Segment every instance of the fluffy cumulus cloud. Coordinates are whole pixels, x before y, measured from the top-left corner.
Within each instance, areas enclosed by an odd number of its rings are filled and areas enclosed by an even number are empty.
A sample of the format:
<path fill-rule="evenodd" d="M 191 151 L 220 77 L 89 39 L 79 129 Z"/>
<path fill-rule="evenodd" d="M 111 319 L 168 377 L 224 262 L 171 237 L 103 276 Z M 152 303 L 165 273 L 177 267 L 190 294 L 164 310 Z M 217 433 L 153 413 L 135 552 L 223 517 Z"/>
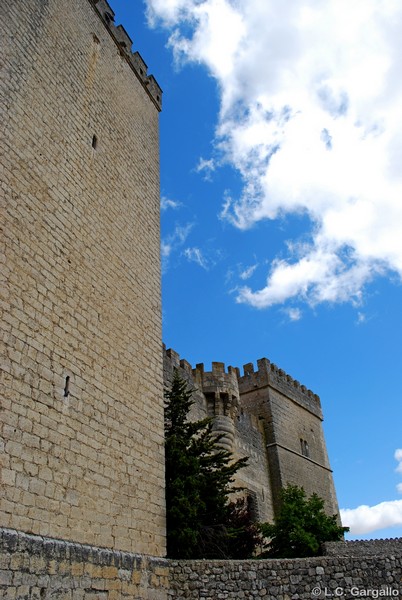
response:
<path fill-rule="evenodd" d="M 396 526 L 402 526 L 402 500 L 394 500 L 380 503 L 374 506 L 362 505 L 354 509 L 340 509 L 342 524 L 348 526 L 352 535 L 366 534 L 374 531 Z M 402 449 L 397 449 L 393 455 L 398 464 L 395 470 L 402 475 Z M 402 493 L 402 483 L 397 484 L 397 491 Z"/>
<path fill-rule="evenodd" d="M 396 501 L 383 502 L 377 505 L 373 506 L 362 505 L 354 509 L 340 509 L 342 524 L 349 527 L 352 535 L 366 534 L 374 531 L 396 526 L 402 525 L 402 500 L 394 500 Z"/>
<path fill-rule="evenodd" d="M 243 184 L 240 196 L 227 195 L 221 216 L 243 230 L 265 219 L 278 219 L 287 214 L 302 214 L 309 217 L 311 226 L 307 242 L 292 245 L 290 251 L 272 264 L 266 283 L 261 289 L 241 288 L 237 300 L 262 308 L 298 297 L 310 303 L 348 301 L 359 302 L 365 284 L 379 274 L 393 273 L 402 276 L 402 80 L 402 5 L 399 0 L 328 0 L 324 3 L 313 0 L 243 0 L 147 0 L 150 19 L 161 21 L 171 32 L 170 43 L 178 60 L 204 64 L 217 82 L 221 101 L 215 143 L 223 161 L 230 164 L 240 173 Z"/>

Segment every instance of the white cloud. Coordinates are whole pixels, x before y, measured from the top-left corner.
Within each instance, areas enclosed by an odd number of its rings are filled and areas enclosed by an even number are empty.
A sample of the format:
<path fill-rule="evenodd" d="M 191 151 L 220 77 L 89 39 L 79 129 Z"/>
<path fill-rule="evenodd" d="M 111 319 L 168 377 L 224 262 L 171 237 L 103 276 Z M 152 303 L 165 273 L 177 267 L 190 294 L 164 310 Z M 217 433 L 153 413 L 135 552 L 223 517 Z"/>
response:
<path fill-rule="evenodd" d="M 359 325 L 363 324 L 367 322 L 367 317 L 364 313 L 360 312 L 358 312 L 357 317 L 357 324 Z"/>
<path fill-rule="evenodd" d="M 169 263 L 169 259 L 172 253 L 178 250 L 185 242 L 193 226 L 193 223 L 188 223 L 184 225 L 176 225 L 174 231 L 163 239 L 161 241 L 162 272 L 166 272 Z"/>
<path fill-rule="evenodd" d="M 256 290 L 241 288 L 238 300 L 262 308 L 299 296 L 308 303 L 359 301 L 365 284 L 377 276 L 392 272 L 402 276 L 402 171 L 400 167 L 402 159 L 402 48 L 402 4 L 396 0 L 330 0 L 322 4 L 314 0 L 286 1 L 262 0 L 148 0 L 149 14 L 171 28 L 170 43 L 178 59 L 204 64 L 217 82 L 221 100 L 216 146 L 224 159 L 241 174 L 244 189 L 238 198 L 226 197 L 222 216 L 243 230 L 264 219 L 275 219 L 286 214 L 301 213 L 309 216 L 311 224 L 311 244 L 300 246 L 297 252 L 274 262 L 264 287 Z"/>
<path fill-rule="evenodd" d="M 354 509 L 340 509 L 342 525 L 350 527 L 350 533 L 355 535 L 358 534 L 364 534 L 389 527 L 398 526 L 402 525 L 402 500 L 395 500 L 391 501 L 386 501 L 373 506 L 362 505 Z M 397 473 L 402 473 L 402 449 L 397 449 L 394 454 L 395 460 L 399 463 L 396 469 Z M 397 491 L 402 494 L 402 482 L 397 485 Z"/>
<path fill-rule="evenodd" d="M 208 261 L 203 254 L 200 248 L 194 247 L 189 247 L 184 250 L 184 254 L 190 262 L 194 262 L 204 269 L 208 270 L 210 265 Z"/>
<path fill-rule="evenodd" d="M 160 203 L 160 207 L 162 211 L 169 209 L 176 209 L 180 207 L 181 203 L 177 201 L 168 198 L 162 195 Z"/>
<path fill-rule="evenodd" d="M 211 180 L 212 178 L 212 174 L 216 169 L 216 164 L 214 160 L 215 159 L 205 159 L 201 157 L 195 170 L 195 171 L 199 173 L 203 173 L 206 180 Z"/>
<path fill-rule="evenodd" d="M 301 319 L 302 315 L 302 313 L 300 309 L 296 308 L 289 308 L 287 311 L 288 316 L 291 321 L 297 321 Z"/>
<path fill-rule="evenodd" d="M 239 274 L 240 279 L 244 281 L 250 278 L 254 273 L 258 266 L 258 264 L 255 264 L 245 268 L 242 268 Z"/>
<path fill-rule="evenodd" d="M 395 471 L 402 474 L 402 449 L 397 449 L 395 452 L 394 456 L 395 460 L 399 463 Z"/>
<path fill-rule="evenodd" d="M 350 533 L 354 535 L 359 534 L 365 534 L 374 531 L 391 527 L 402 525 L 402 500 L 397 500 L 379 503 L 378 505 L 372 506 L 363 505 L 353 509 L 340 509 L 342 525 L 350 528 Z"/>

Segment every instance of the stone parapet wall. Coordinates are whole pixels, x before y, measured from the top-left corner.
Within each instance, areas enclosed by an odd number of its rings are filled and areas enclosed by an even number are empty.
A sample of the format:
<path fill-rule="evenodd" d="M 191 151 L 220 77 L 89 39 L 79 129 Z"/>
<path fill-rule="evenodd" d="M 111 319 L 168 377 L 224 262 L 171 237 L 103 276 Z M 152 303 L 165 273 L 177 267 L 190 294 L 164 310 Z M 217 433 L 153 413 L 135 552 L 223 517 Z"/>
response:
<path fill-rule="evenodd" d="M 385 556 L 393 555 L 402 556 L 402 538 L 390 538 L 392 539 L 369 540 L 362 540 L 339 542 L 329 542 L 325 543 L 325 555 L 330 556 L 366 556 L 381 555 Z"/>
<path fill-rule="evenodd" d="M 311 598 L 342 598 L 347 599 L 357 597 L 399 597 L 402 593 L 402 555 L 347 557 L 323 557 L 288 560 L 282 559 L 243 561 L 183 561 L 171 563 L 171 588 L 169 592 L 169 599 L 216 600 L 237 600 L 261 598 L 265 600 L 311 600 Z"/>
<path fill-rule="evenodd" d="M 168 560 L 106 549 L 21 533 L 14 530 L 0 529 L 0 597 L 4 599 L 23 600 L 53 599 L 62 600 L 166 600 L 168 584 Z"/>
<path fill-rule="evenodd" d="M 236 561 L 209 560 L 187 561 L 174 561 L 27 534 L 8 529 L 0 529 L 0 597 L 6 600 L 124 600 L 237 600 L 261 598 L 265 600 L 311 600 L 311 598 L 398 597 L 402 595 L 402 539 L 360 542 L 328 543 L 325 549 L 330 556 L 302 559 L 283 559 Z"/>

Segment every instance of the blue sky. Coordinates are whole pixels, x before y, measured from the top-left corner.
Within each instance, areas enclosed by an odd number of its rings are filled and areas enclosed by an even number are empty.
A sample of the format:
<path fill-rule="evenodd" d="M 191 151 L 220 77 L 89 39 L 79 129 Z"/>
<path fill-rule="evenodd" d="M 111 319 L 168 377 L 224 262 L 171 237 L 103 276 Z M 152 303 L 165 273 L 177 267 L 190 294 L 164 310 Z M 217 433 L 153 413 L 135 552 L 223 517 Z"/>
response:
<path fill-rule="evenodd" d="M 401 42 L 402 8 L 397 0 L 332 1 L 246 0 L 241 3 L 228 0 L 111 0 L 117 24 L 122 23 L 164 92 L 160 124 L 164 342 L 192 364 L 204 362 L 207 370 L 215 360 L 237 367 L 265 356 L 322 397 L 328 450 L 344 524 L 352 526 L 349 538 L 402 537 L 402 385 L 401 381 L 402 311 L 402 121 Z"/>

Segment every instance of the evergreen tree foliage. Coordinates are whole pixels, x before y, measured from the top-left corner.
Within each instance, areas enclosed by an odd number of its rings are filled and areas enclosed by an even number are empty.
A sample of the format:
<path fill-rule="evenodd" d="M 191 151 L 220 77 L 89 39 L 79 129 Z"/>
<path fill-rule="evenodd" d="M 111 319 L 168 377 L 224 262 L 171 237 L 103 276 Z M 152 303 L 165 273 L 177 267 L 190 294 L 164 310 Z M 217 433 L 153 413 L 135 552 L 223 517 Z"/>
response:
<path fill-rule="evenodd" d="M 329 516 L 324 513 L 324 501 L 315 492 L 308 500 L 302 487 L 288 485 L 282 492 L 282 501 L 279 514 L 274 524 L 264 523 L 260 527 L 264 537 L 270 539 L 263 557 L 282 558 L 296 558 L 320 555 L 323 543 L 327 541 L 340 541 L 348 528 L 338 526 L 337 515 Z"/>
<path fill-rule="evenodd" d="M 229 496 L 233 491 L 234 474 L 248 462 L 246 457 L 233 462 L 231 453 L 218 446 L 219 436 L 212 432 L 211 419 L 205 419 L 195 422 L 188 421 L 188 414 L 193 402 L 191 398 L 193 392 L 187 388 L 187 384 L 175 369 L 171 389 L 165 392 L 165 438 L 167 525 L 167 550 L 169 558 L 230 558 L 237 548 L 241 539 L 250 535 L 247 528 L 251 526 L 244 513 L 242 523 L 233 516 L 239 512 L 239 507 L 229 502 Z M 249 551 L 251 543 L 242 545 Z"/>

